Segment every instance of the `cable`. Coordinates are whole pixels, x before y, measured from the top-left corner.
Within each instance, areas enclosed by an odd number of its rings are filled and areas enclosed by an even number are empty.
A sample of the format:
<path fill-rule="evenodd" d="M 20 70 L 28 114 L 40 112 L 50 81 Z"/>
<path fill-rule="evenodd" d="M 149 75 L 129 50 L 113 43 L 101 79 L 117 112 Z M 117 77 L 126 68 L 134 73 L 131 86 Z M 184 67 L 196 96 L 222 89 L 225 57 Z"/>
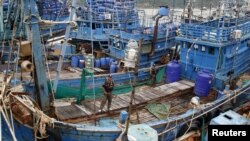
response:
<path fill-rule="evenodd" d="M 90 35 L 91 33 L 90 37 L 91 41 L 92 55 L 94 54 L 94 50 L 93 37 L 93 33 L 92 26 L 93 22 L 92 9 L 93 11 L 92 6 L 92 1 L 90 1 L 90 28 L 91 32 Z M 94 103 L 94 115 L 95 117 L 96 106 L 95 105 L 96 101 L 96 97 L 95 84 L 95 75 L 93 70 L 92 81 L 93 89 Z M 94 64 L 93 62 L 91 68 L 94 68 Z M 96 122 L 95 123 L 96 125 Z"/>
<path fill-rule="evenodd" d="M 190 129 L 191 127 L 193 122 L 193 118 L 195 114 L 195 106 L 193 109 L 192 117 L 189 125 L 187 130 L 185 131 L 184 135 L 186 135 Z"/>

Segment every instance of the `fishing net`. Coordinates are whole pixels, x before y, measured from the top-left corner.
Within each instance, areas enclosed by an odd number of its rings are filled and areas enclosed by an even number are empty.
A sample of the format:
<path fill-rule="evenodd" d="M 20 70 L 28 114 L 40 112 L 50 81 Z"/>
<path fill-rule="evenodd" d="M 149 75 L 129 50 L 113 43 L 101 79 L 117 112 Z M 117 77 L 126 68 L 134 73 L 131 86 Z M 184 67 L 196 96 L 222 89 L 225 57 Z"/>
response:
<path fill-rule="evenodd" d="M 159 119 L 165 119 L 169 116 L 170 110 L 170 105 L 166 104 L 158 103 L 153 103 L 149 104 L 145 107 L 148 111 L 154 115 Z"/>
<path fill-rule="evenodd" d="M 80 88 L 66 86 L 64 85 L 58 85 L 57 91 L 55 95 L 55 97 L 56 99 L 73 97 L 77 99 L 78 102 L 85 99 L 91 99 L 95 97 L 96 98 L 101 97 L 103 94 L 103 89 L 101 88 L 95 88 L 93 91 L 93 88 L 91 89 L 86 88 L 86 84 L 83 82 L 86 82 L 86 77 L 89 77 L 94 78 L 94 74 L 88 70 L 87 69 L 83 69 L 81 80 Z M 132 89 L 133 89 L 131 84 L 125 84 L 123 85 L 117 85 L 115 86 L 113 91 L 112 92 L 113 95 L 124 94 L 132 91 Z M 165 67 L 159 69 L 156 76 L 156 82 L 158 83 L 162 82 L 165 74 Z M 151 84 L 151 80 L 146 80 L 148 81 L 138 82 L 136 86 L 141 86 L 146 84 L 150 85 Z M 47 85 L 49 86 L 49 90 L 51 93 L 51 85 Z"/>

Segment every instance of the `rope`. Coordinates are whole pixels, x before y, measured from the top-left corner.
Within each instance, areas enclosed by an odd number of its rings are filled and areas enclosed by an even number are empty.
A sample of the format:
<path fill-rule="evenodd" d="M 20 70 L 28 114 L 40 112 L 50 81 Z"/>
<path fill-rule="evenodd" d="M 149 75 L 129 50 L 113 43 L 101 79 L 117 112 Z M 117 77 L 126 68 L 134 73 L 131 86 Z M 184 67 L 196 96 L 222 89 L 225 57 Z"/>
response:
<path fill-rule="evenodd" d="M 60 15 L 57 15 L 56 20 L 56 22 L 59 18 L 57 17 L 59 16 L 60 17 L 62 13 L 61 12 L 62 8 L 63 9 L 63 5 L 60 10 L 58 11 L 60 11 L 59 14 Z M 52 36 L 52 42 L 50 47 L 52 48 L 53 44 L 55 40 L 55 36 Z M 53 29 L 55 24 L 53 24 L 51 28 L 50 27 L 50 32 L 51 32 L 52 32 L 51 29 L 52 28 L 53 31 Z M 66 1 L 65 8 L 66 6 L 67 4 L 68 6 L 68 1 Z M 52 33 L 49 33 L 51 34 L 52 34 Z"/>
<path fill-rule="evenodd" d="M 7 117 L 5 113 L 4 112 L 2 107 L 0 107 L 0 113 L 2 113 L 2 115 L 8 127 L 12 137 L 14 141 L 17 141 L 14 131 L 12 129 Z M 2 128 L 2 125 L 1 126 Z M 0 137 L 0 139 L 1 139 L 1 138 Z"/>
<path fill-rule="evenodd" d="M 175 140 L 176 140 L 177 134 L 177 129 L 176 127 L 174 132 L 175 136 Z M 177 124 L 178 124 L 176 119 L 176 126 L 177 128 Z"/>
<path fill-rule="evenodd" d="M 167 130 L 170 123 L 169 121 L 166 125 L 165 130 Z M 161 140 L 163 141 L 164 139 L 165 134 L 163 134 Z M 169 113 L 171 113 L 171 109 L 170 107 Z"/>
<path fill-rule="evenodd" d="M 11 76 L 8 76 L 8 77 L 4 79 L 2 90 L 2 92 L 0 94 L 0 98 L 2 105 L 1 103 L 0 109 L 0 113 L 2 114 L 5 121 L 7 125 L 12 137 L 14 141 L 16 141 L 16 139 L 14 131 L 13 125 L 11 125 L 11 121 L 9 120 L 10 118 L 8 117 L 8 113 L 6 105 L 6 102 L 9 102 L 5 99 L 8 98 L 4 95 L 6 95 L 6 88 L 7 88 L 10 81 L 11 80 Z M 1 125 L 0 125 L 1 127 L 3 126 Z"/>
<path fill-rule="evenodd" d="M 16 85 L 17 75 L 16 75 L 18 71 L 18 61 L 20 50 L 20 46 L 18 46 L 17 56 L 16 60 L 15 71 L 13 75 L 14 75 L 14 90 L 15 90 L 17 83 Z M 14 128 L 13 114 L 11 109 L 10 108 L 10 113 L 11 124 L 14 132 L 15 129 Z M 9 99 L 8 101 L 10 101 Z"/>
<path fill-rule="evenodd" d="M 223 102 L 220 103 L 216 105 L 207 105 L 209 106 L 213 107 L 212 108 L 206 111 L 202 112 L 203 113 L 196 115 L 198 116 L 195 116 L 191 119 L 189 120 L 197 119 L 198 118 L 218 108 L 224 104 L 228 102 L 242 94 L 243 94 L 249 90 L 250 90 L 250 83 L 248 84 L 246 85 L 248 86 L 244 86 L 249 88 L 246 88 L 246 89 L 231 97 L 228 96 L 228 99 Z M 157 135 L 159 136 L 168 132 L 176 128 L 177 127 L 172 127 L 174 128 L 171 128 L 160 133 Z M 176 119 L 176 120 L 180 120 L 184 118 L 178 118 L 180 119 Z M 184 122 L 185 123 L 186 123 L 190 120 Z M 243 88 L 239 90 L 245 89 Z"/>
<path fill-rule="evenodd" d="M 19 16 L 20 4 L 18 4 L 18 6 L 16 10 L 16 14 L 14 15 L 16 15 L 13 25 L 12 35 L 11 40 L 9 53 L 8 56 L 9 54 L 8 58 L 8 62 L 10 62 L 12 54 L 12 52 L 14 44 L 14 38 L 16 34 L 17 27 L 16 26 L 17 21 Z M 8 63 L 7 68 L 8 71 L 10 68 L 10 63 Z M 5 78 L 7 76 L 8 72 L 7 70 L 6 73 Z"/>
<path fill-rule="evenodd" d="M 190 129 L 192 125 L 194 114 L 195 116 L 195 106 L 193 109 L 192 117 L 188 128 L 185 132 L 184 135 L 186 135 Z"/>
<path fill-rule="evenodd" d="M 63 12 L 64 8 L 66 8 L 66 7 L 69 3 L 71 1 L 66 1 L 65 5 L 63 7 L 62 5 L 59 11 L 59 13 L 56 18 L 56 22 L 58 20 L 61 15 L 62 17 L 62 12 L 63 14 L 62 10 Z M 52 28 L 53 31 L 54 25 L 52 25 L 51 29 Z M 53 39 L 54 41 L 54 36 Z M 60 2 L 60 1 L 59 0 L 59 2 Z"/>
<path fill-rule="evenodd" d="M 116 141 L 122 141 L 122 138 L 126 131 L 126 126 L 125 126 L 127 121 L 126 120 L 125 124 L 122 124 L 118 122 L 117 124 L 118 128 L 120 128 L 122 132 L 121 133 L 119 136 L 119 137 L 116 138 Z"/>
<path fill-rule="evenodd" d="M 30 110 L 33 114 L 33 122 L 34 126 L 30 128 L 32 128 L 34 130 L 35 134 L 35 139 L 39 139 L 46 138 L 49 136 L 46 136 L 46 125 L 51 126 L 49 127 L 54 127 L 54 119 L 49 117 L 46 115 L 39 109 L 34 105 L 30 97 L 25 95 L 19 96 L 21 97 L 11 94 L 9 94 L 13 97 L 18 101 L 26 108 Z M 37 132 L 39 132 L 41 136 L 39 137 L 37 136 Z"/>

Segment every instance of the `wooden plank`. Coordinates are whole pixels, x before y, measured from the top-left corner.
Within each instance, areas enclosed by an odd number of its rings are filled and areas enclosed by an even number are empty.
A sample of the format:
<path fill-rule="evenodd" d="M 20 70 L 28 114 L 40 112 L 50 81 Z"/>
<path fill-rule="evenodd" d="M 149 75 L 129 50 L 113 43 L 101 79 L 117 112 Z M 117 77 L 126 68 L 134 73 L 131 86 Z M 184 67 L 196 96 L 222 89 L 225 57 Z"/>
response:
<path fill-rule="evenodd" d="M 169 89 L 163 90 L 158 90 L 152 89 L 147 91 L 150 92 L 153 94 L 157 95 L 159 97 L 157 98 L 163 97 L 178 91 L 179 90 L 174 89 L 170 87 L 167 88 Z"/>
<path fill-rule="evenodd" d="M 166 85 L 162 85 L 158 87 L 153 88 L 155 89 L 163 91 L 168 89 L 169 88 L 168 84 L 164 84 Z"/>
<path fill-rule="evenodd" d="M 146 97 L 144 97 L 138 93 L 135 94 L 135 99 L 141 103 L 143 103 L 147 101 L 148 100 L 144 98 Z"/>
<path fill-rule="evenodd" d="M 152 91 L 144 91 L 143 94 L 144 95 L 148 97 L 152 100 L 160 97 L 159 96 L 159 95 L 154 94 Z"/>
<path fill-rule="evenodd" d="M 95 110 L 95 113 L 97 113 L 100 109 L 101 108 L 101 102 L 102 102 L 102 99 L 99 99 L 99 100 L 93 101 L 91 102 L 91 105 L 92 105 L 94 111 Z M 107 105 L 108 105 L 108 101 L 105 103 L 104 107 L 102 108 L 103 111 L 107 111 Z M 94 106 L 96 106 L 94 107 Z M 94 109 L 95 108 L 95 109 Z"/>
<path fill-rule="evenodd" d="M 93 114 L 90 110 L 89 112 L 89 108 L 88 110 L 85 106 L 81 105 L 74 105 L 83 111 L 88 115 L 92 115 Z"/>
<path fill-rule="evenodd" d="M 178 82 L 192 87 L 196 86 L 194 85 L 196 84 L 190 81 L 184 80 L 178 81 Z"/>
<path fill-rule="evenodd" d="M 117 96 L 118 97 L 114 97 L 112 100 L 111 106 L 111 110 L 115 110 L 120 109 L 126 107 L 127 107 L 127 102 L 124 106 L 124 103 L 122 99 L 121 99 Z"/>
<path fill-rule="evenodd" d="M 147 101 L 151 100 L 152 99 L 148 97 L 141 92 L 137 92 L 139 93 L 136 93 L 136 95 L 141 97 Z"/>
<path fill-rule="evenodd" d="M 68 105 L 70 106 L 65 106 L 57 107 L 56 109 L 57 117 L 61 120 L 65 120 L 75 118 L 77 118 L 88 115 L 83 111 L 74 105 Z"/>
<path fill-rule="evenodd" d="M 179 90 L 169 87 L 168 86 L 166 90 L 157 90 L 156 89 L 157 93 L 161 94 L 160 97 L 164 97 L 165 96 L 170 95 L 179 91 Z M 155 91 L 155 89 L 151 90 L 154 91 Z"/>
<path fill-rule="evenodd" d="M 119 97 L 116 98 L 119 100 L 119 104 L 121 108 L 128 107 L 129 104 L 130 103 L 124 100 Z"/>
<path fill-rule="evenodd" d="M 129 103 L 130 103 L 131 95 L 129 94 L 130 95 L 125 95 L 119 96 L 120 98 Z M 135 99 L 134 100 L 134 104 L 139 104 L 140 102 Z"/>
<path fill-rule="evenodd" d="M 170 84 L 166 84 L 162 86 L 161 85 L 161 89 L 156 88 L 152 88 L 141 91 L 137 91 L 135 95 L 134 104 L 138 106 L 133 107 L 141 110 L 145 105 L 146 107 L 146 103 L 156 101 L 164 101 L 171 105 L 175 111 L 175 113 L 179 113 L 185 110 L 187 108 L 181 108 L 184 107 L 188 107 L 187 105 L 192 95 L 181 93 L 181 89 L 185 90 L 186 89 L 190 89 L 190 86 L 184 84 L 178 83 L 174 83 L 174 87 L 173 85 L 172 87 L 173 83 Z M 96 100 L 95 105 L 94 104 L 94 100 L 87 100 L 83 102 L 83 105 L 79 105 L 78 108 L 79 109 L 85 113 L 86 114 L 77 119 L 72 118 L 72 122 L 74 120 L 78 120 L 83 121 L 96 119 L 101 117 L 115 115 L 115 114 L 119 114 L 119 111 L 123 109 L 128 108 L 130 100 L 130 94 L 125 94 L 121 95 L 118 95 L 113 97 L 111 107 L 111 113 L 102 113 L 98 113 L 99 108 L 101 103 L 101 99 Z M 156 120 L 156 116 L 149 114 L 151 113 L 144 113 L 143 117 L 143 113 L 139 115 L 142 116 L 140 120 L 141 121 L 145 121 L 145 122 L 149 121 Z M 68 118 L 71 117 L 71 111 L 68 111 L 64 116 Z M 104 112 L 105 112 L 107 108 L 106 108 L 108 103 L 106 103 L 104 108 L 103 109 Z M 94 107 L 95 106 L 96 115 L 95 117 L 91 116 L 94 114 Z M 181 88 L 177 88 L 180 86 L 185 86 Z M 137 120 L 136 118 L 135 116 L 135 120 Z M 184 95 L 182 96 L 179 95 Z M 186 105 L 184 106 L 181 105 Z"/>
<path fill-rule="evenodd" d="M 177 82 L 175 82 L 168 85 L 176 88 L 182 91 L 187 89 L 192 88 L 190 86 Z"/>
<path fill-rule="evenodd" d="M 94 105 L 90 102 L 92 101 L 85 101 L 87 102 L 83 102 L 82 105 L 86 108 L 91 112 L 92 112 L 93 115 L 94 111 Z M 95 110 L 97 110 L 96 108 Z M 98 107 L 97 106 L 97 108 L 98 108 Z"/>

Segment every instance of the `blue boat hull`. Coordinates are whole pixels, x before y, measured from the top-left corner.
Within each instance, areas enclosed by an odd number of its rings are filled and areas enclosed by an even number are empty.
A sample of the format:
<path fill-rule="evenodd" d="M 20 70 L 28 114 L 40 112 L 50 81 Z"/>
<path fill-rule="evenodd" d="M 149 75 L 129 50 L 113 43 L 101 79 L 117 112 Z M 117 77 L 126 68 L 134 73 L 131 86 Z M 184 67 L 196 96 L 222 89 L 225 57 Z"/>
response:
<path fill-rule="evenodd" d="M 115 123 L 108 126 L 99 125 L 93 126 L 95 125 L 74 124 L 64 123 L 66 122 L 55 121 L 53 128 L 48 128 L 47 131 L 48 135 L 49 135 L 47 139 L 51 141 L 76 141 L 80 140 L 89 141 L 113 141 L 117 139 L 121 133 L 121 129 L 117 127 Z M 209 120 L 218 115 L 218 108 L 212 109 L 217 106 L 221 106 L 223 102 L 224 102 L 234 95 L 232 93 L 230 96 L 224 95 L 220 96 L 216 101 L 212 102 L 210 106 L 206 106 L 200 109 L 191 109 L 182 115 L 170 117 L 166 119 L 147 123 L 146 124 L 156 129 L 159 134 L 167 129 L 170 130 L 163 136 L 159 136 L 159 140 L 168 141 L 174 140 L 177 137 L 181 135 L 186 131 L 187 127 L 186 122 L 190 121 L 192 117 L 197 117 L 197 122 L 204 118 L 208 122 Z M 18 141 L 30 141 L 34 140 L 33 132 L 32 130 L 17 122 L 15 122 L 15 133 Z M 233 108 L 237 107 L 248 100 L 250 100 L 250 95 L 248 90 L 245 94 L 240 95 L 237 99 L 237 103 L 233 105 L 229 108 Z M 12 140 L 11 136 L 4 121 L 2 127 L 3 131 L 3 140 Z M 208 114 L 203 114 L 206 113 Z"/>

